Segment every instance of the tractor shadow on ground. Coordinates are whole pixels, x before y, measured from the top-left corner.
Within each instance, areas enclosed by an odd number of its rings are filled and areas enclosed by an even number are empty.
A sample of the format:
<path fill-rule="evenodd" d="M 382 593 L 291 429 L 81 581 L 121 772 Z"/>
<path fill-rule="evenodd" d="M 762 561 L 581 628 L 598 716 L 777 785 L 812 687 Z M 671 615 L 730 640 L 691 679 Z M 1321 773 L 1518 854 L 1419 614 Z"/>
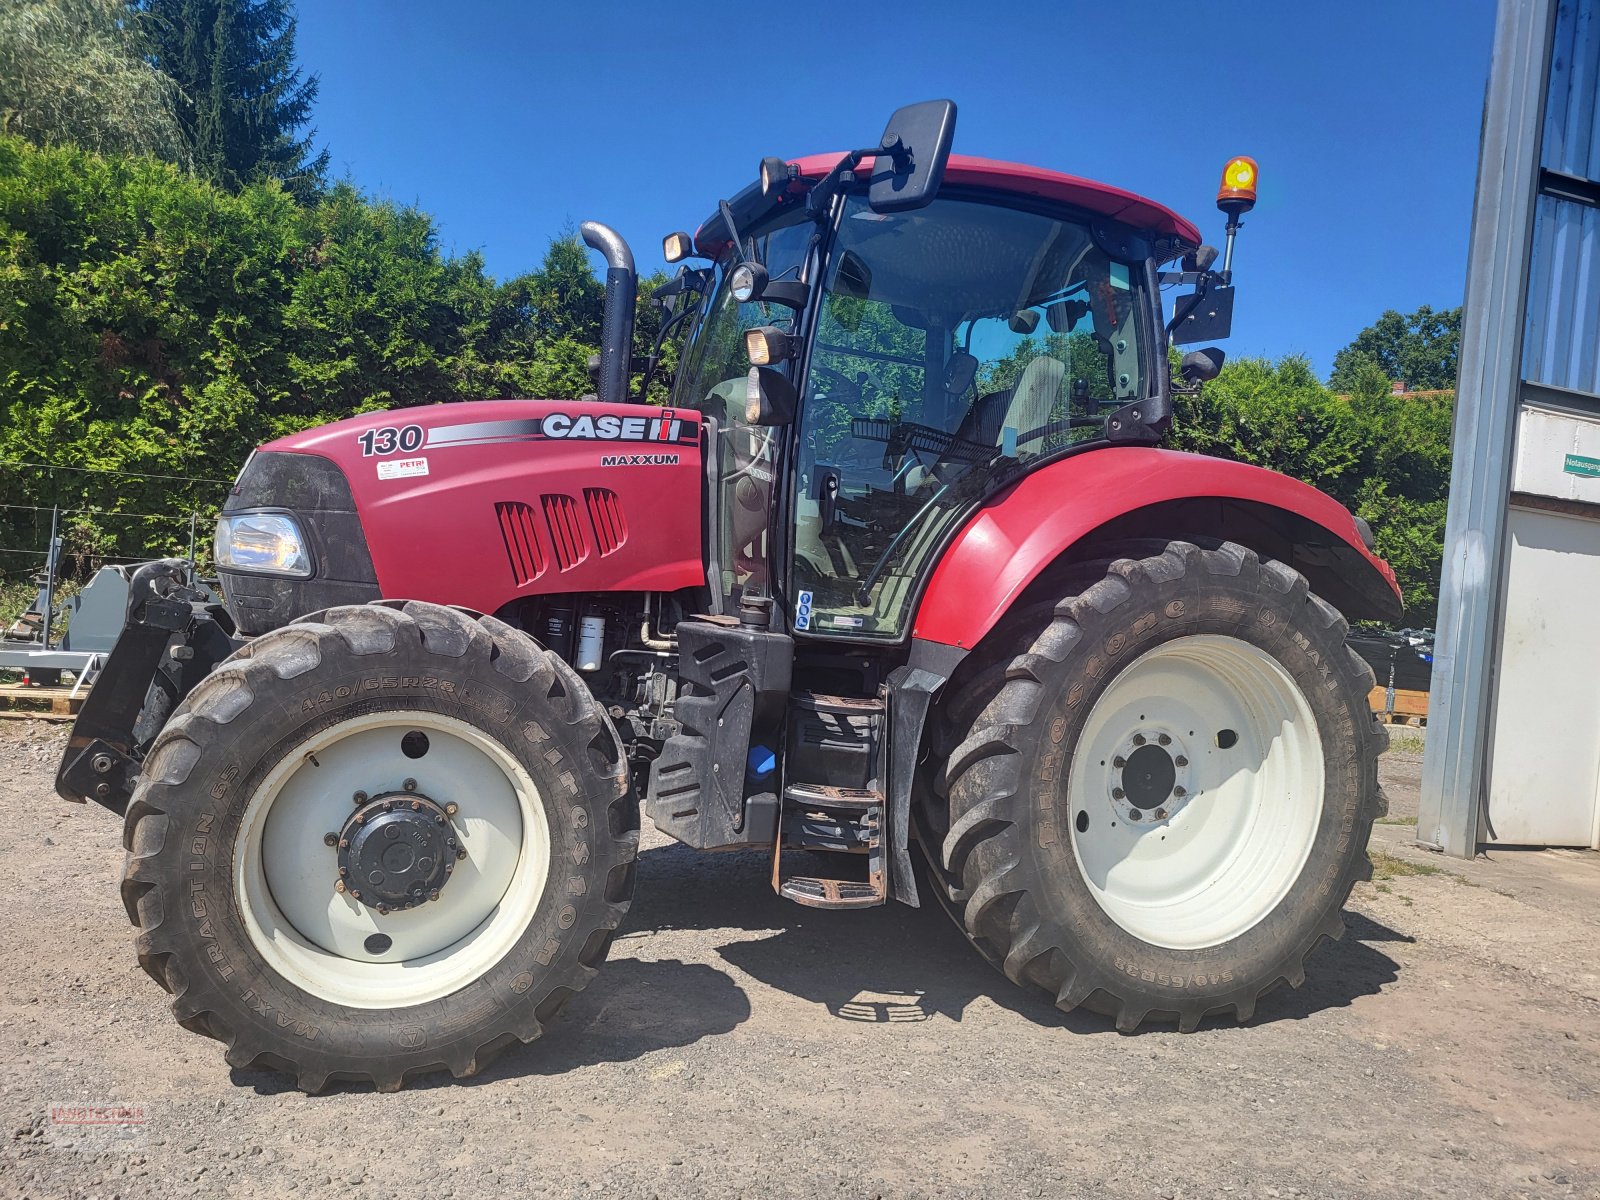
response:
<path fill-rule="evenodd" d="M 531 1046 L 512 1047 L 479 1074 L 459 1081 L 442 1071 L 409 1079 L 406 1090 L 421 1091 L 439 1087 L 474 1087 L 516 1077 L 561 1075 L 578 1068 L 609 1062 L 627 1062 L 658 1050 L 686 1047 L 702 1039 L 729 1032 L 751 1015 L 749 999 L 728 973 L 713 966 L 668 959 L 650 961 L 612 956 L 591 986 L 574 998 Z M 273 1071 L 233 1069 L 232 1082 L 266 1095 L 295 1091 L 291 1078 Z M 373 1092 L 370 1083 L 334 1083 L 324 1095 Z"/>
<path fill-rule="evenodd" d="M 805 908 L 779 898 L 770 890 L 770 857 L 761 851 L 705 855 L 673 844 L 641 853 L 635 902 L 619 936 L 626 941 L 676 930 L 739 931 L 767 936 L 733 936 L 716 949 L 727 963 L 766 985 L 820 1005 L 840 1020 L 873 1023 L 919 1021 L 940 1016 L 959 1022 L 971 1003 L 983 998 L 1037 1025 L 1086 1034 L 1114 1034 L 1109 1018 L 1088 1011 L 1060 1012 L 1045 995 L 1015 986 L 977 953 L 931 893 L 926 879 L 918 874 L 924 907 L 915 909 L 895 903 L 864 912 L 831 912 Z M 1399 965 L 1379 948 L 1380 943 L 1412 940 L 1355 912 L 1346 911 L 1346 934 L 1340 942 L 1325 943 L 1309 958 L 1307 983 L 1297 990 L 1281 989 L 1263 998 L 1250 1025 L 1305 1018 L 1377 993 L 1397 978 Z M 1240 1028 L 1231 1016 L 1208 1019 L 1204 1027 L 1220 1030 Z M 612 962 L 590 990 L 605 992 Z M 1172 1025 L 1145 1025 L 1139 1033 L 1171 1031 Z M 800 854 L 793 868 L 816 871 Z M 740 1021 L 749 1001 L 739 990 Z"/>

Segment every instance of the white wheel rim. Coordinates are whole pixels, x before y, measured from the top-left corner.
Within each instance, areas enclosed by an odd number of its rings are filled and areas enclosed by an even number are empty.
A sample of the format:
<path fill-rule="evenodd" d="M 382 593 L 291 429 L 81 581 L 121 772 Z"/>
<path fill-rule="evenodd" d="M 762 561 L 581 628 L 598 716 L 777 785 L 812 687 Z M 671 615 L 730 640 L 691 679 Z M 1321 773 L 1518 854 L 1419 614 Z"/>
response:
<path fill-rule="evenodd" d="M 548 879 L 551 851 L 550 830 L 537 789 L 525 769 L 494 740 L 464 721 L 432 713 L 390 711 L 369 714 L 339 723 L 298 746 L 274 767 L 249 800 L 234 848 L 235 891 L 250 939 L 270 967 L 304 991 L 350 1008 L 383 1009 L 423 1004 L 458 991 L 491 970 L 515 944 L 532 920 Z M 324 843 L 325 834 L 339 831 L 352 814 L 354 793 L 402 793 L 407 780 L 438 806 L 458 805 L 450 824 L 466 856 L 457 860 L 436 901 L 385 914 L 337 890 L 338 851 Z M 402 751 L 402 738 L 413 729 L 427 735 L 427 752 L 414 760 Z M 366 940 L 376 934 L 387 935 L 392 944 L 380 953 L 370 952 Z"/>
<path fill-rule="evenodd" d="M 1315 840 L 1324 802 L 1324 762 L 1317 723 L 1301 690 L 1277 661 L 1247 641 L 1219 635 L 1193 635 L 1169 641 L 1141 655 L 1116 676 L 1091 709 L 1070 769 L 1068 817 L 1077 865 L 1096 902 L 1118 925 L 1146 943 L 1176 950 L 1197 950 L 1223 944 L 1250 930 L 1275 910 L 1300 876 Z M 1162 795 L 1167 778 L 1157 752 L 1171 759 L 1172 786 Z"/>

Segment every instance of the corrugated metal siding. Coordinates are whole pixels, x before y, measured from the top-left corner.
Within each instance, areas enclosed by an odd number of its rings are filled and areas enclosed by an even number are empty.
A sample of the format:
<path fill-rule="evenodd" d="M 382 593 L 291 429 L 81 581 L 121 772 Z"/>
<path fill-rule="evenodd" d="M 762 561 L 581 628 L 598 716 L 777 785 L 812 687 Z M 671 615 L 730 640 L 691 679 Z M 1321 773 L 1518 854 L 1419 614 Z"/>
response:
<path fill-rule="evenodd" d="M 1558 6 L 1551 61 L 1550 78 L 1541 160 L 1545 168 L 1600 182 L 1600 95 L 1600 13 L 1596 0 L 1566 0 Z"/>
<path fill-rule="evenodd" d="M 1528 292 L 1523 374 L 1529 381 L 1600 395 L 1600 207 L 1541 194 L 1537 200 Z M 1557 9 L 1540 161 L 1545 169 L 1600 182 L 1600 0 L 1564 0 Z"/>
<path fill-rule="evenodd" d="M 1529 287 L 1528 312 L 1524 349 L 1524 377 L 1532 382 L 1600 394 L 1600 208 L 1541 195 L 1537 201 Z"/>

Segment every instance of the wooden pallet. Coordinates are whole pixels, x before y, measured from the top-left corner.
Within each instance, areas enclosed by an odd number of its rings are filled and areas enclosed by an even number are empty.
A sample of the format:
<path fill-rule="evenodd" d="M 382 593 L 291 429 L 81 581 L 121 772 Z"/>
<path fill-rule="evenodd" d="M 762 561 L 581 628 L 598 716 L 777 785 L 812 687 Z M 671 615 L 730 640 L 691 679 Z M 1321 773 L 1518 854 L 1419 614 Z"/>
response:
<path fill-rule="evenodd" d="M 1369 703 L 1373 711 L 1391 723 L 1402 724 L 1418 724 L 1426 721 L 1428 714 L 1429 692 L 1396 688 L 1394 695 L 1394 708 L 1392 713 L 1386 713 L 1387 703 L 1387 689 L 1381 686 L 1373 688 L 1369 694 Z"/>
<path fill-rule="evenodd" d="M 0 719 L 26 719 L 63 722 L 74 720 L 89 691 L 87 686 L 79 690 L 77 695 L 73 697 L 71 688 L 63 686 L 11 686 L 0 686 Z"/>

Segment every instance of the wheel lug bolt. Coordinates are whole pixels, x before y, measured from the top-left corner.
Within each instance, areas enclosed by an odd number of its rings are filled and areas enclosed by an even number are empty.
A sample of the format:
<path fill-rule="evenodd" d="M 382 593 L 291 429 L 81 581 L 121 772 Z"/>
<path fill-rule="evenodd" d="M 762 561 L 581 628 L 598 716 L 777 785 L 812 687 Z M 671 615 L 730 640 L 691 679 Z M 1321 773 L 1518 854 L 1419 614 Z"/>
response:
<path fill-rule="evenodd" d="M 342 877 L 348 874 L 348 868 L 344 866 L 339 866 L 339 872 Z"/>
<path fill-rule="evenodd" d="M 445 807 L 445 811 L 447 815 L 452 816 L 456 815 L 459 811 L 459 805 L 453 802 L 450 802 Z"/>
<path fill-rule="evenodd" d="M 428 899 L 431 901 L 438 901 L 440 897 L 440 893 L 438 889 L 434 889 L 429 892 Z"/>
<path fill-rule="evenodd" d="M 354 899 L 359 900 L 361 899 L 361 894 L 359 890 L 353 890 L 349 893 Z"/>
<path fill-rule="evenodd" d="M 1115 799 L 1123 799 L 1125 795 L 1124 789 L 1117 787 L 1112 789 L 1112 794 Z"/>
<path fill-rule="evenodd" d="M 386 915 L 390 910 L 389 905 L 380 902 L 377 907 L 378 913 Z"/>
<path fill-rule="evenodd" d="M 339 846 L 341 849 L 348 848 L 349 844 L 349 839 L 340 839 Z"/>
<path fill-rule="evenodd" d="M 1178 786 L 1173 788 L 1173 795 L 1178 798 L 1182 798 L 1187 794 L 1185 788 L 1181 786 Z"/>
<path fill-rule="evenodd" d="M 466 848 L 462 847 L 456 849 L 456 857 L 458 860 L 465 859 L 467 856 Z M 448 863 L 445 869 L 450 870 L 454 868 Z"/>
<path fill-rule="evenodd" d="M 1146 739 L 1143 734 L 1135 734 L 1132 740 L 1136 746 L 1141 746 L 1146 743 Z"/>
<path fill-rule="evenodd" d="M 1120 756 L 1116 756 L 1113 760 L 1113 767 L 1119 770 L 1122 769 L 1126 766 L 1126 760 Z"/>
<path fill-rule="evenodd" d="M 343 878 L 336 880 L 334 887 L 337 893 L 343 893 L 346 889 L 346 885 Z"/>
<path fill-rule="evenodd" d="M 1175 758 L 1175 765 L 1181 768 L 1189 765 L 1188 759 L 1184 755 L 1180 755 Z"/>
<path fill-rule="evenodd" d="M 1143 813 L 1138 809 L 1132 809 L 1130 812 L 1130 819 L 1137 821 L 1142 819 Z"/>
<path fill-rule="evenodd" d="M 403 790 L 410 792 L 416 790 L 417 786 L 417 781 L 413 778 L 406 778 L 403 783 Z"/>
<path fill-rule="evenodd" d="M 337 846 L 340 840 L 338 834 L 334 832 L 329 832 L 324 835 L 324 845 L 331 847 Z"/>
<path fill-rule="evenodd" d="M 368 795 L 365 791 L 357 790 L 353 796 L 353 802 L 358 805 L 363 804 L 368 800 Z"/>
<path fill-rule="evenodd" d="M 1171 744 L 1171 737 L 1164 733 L 1159 735 L 1158 740 L 1160 745 L 1165 746 Z"/>
<path fill-rule="evenodd" d="M 1154 817 L 1158 820 L 1165 820 L 1168 814 L 1166 809 L 1162 808 L 1157 808 L 1154 813 Z"/>

